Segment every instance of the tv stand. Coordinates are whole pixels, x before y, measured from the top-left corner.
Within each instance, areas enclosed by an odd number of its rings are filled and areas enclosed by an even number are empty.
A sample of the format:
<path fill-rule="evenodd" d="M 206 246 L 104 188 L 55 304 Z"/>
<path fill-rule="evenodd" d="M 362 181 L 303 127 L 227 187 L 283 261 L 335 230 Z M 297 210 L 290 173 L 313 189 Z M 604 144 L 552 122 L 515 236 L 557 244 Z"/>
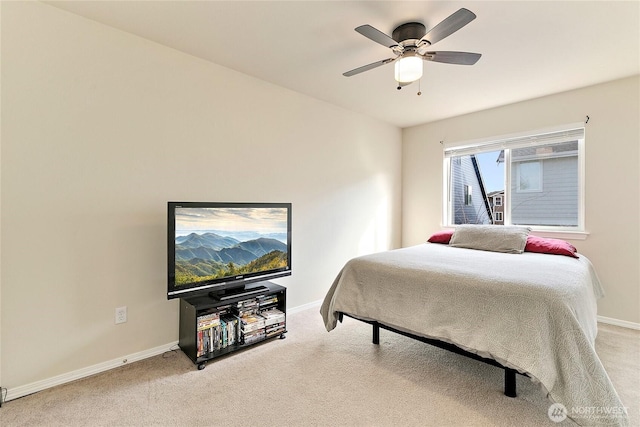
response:
<path fill-rule="evenodd" d="M 212 291 L 208 293 L 209 297 L 218 301 L 222 301 L 237 297 L 247 296 L 252 294 L 261 293 L 269 290 L 269 288 L 265 286 L 259 284 L 255 286 L 247 285 L 230 289 L 220 290 L 222 291 Z"/>
<path fill-rule="evenodd" d="M 260 282 L 241 288 L 227 290 L 219 293 L 203 294 L 199 296 L 180 299 L 179 347 L 197 366 L 199 370 L 204 368 L 208 361 L 274 338 L 285 339 L 286 327 L 286 288 L 270 282 Z"/>

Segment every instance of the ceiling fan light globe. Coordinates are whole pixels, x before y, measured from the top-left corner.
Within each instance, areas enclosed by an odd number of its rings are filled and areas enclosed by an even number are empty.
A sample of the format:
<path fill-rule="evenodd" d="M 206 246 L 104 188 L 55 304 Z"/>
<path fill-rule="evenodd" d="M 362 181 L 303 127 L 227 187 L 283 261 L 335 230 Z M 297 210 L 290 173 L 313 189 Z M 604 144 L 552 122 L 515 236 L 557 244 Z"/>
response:
<path fill-rule="evenodd" d="M 417 56 L 410 56 L 399 59 L 395 64 L 395 71 L 394 76 L 396 81 L 400 83 L 407 83 L 415 81 L 421 78 L 423 74 L 423 60 Z"/>

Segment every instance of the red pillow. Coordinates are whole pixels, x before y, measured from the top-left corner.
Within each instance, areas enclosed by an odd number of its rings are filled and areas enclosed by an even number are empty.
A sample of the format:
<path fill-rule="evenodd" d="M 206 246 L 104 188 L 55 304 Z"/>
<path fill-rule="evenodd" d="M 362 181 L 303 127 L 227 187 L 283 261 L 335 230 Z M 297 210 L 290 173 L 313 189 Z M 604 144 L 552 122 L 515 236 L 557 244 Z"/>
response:
<path fill-rule="evenodd" d="M 428 242 L 434 243 L 438 243 L 449 244 L 451 238 L 453 234 L 454 230 L 443 230 L 432 235 L 428 240 Z"/>
<path fill-rule="evenodd" d="M 527 238 L 527 242 L 524 251 L 527 252 L 532 252 L 552 254 L 563 255 L 578 258 L 577 249 L 572 245 L 564 240 L 540 237 L 529 235 Z"/>

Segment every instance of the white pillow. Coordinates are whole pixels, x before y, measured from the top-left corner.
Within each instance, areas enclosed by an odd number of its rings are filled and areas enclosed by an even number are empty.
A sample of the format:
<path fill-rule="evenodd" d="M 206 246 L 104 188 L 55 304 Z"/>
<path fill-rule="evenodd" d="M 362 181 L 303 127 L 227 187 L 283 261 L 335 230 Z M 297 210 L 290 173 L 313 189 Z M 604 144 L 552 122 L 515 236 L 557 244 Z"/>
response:
<path fill-rule="evenodd" d="M 459 225 L 456 228 L 448 245 L 455 247 L 475 249 L 507 253 L 522 253 L 526 245 L 528 235 L 531 229 L 528 227 L 495 225 Z"/>

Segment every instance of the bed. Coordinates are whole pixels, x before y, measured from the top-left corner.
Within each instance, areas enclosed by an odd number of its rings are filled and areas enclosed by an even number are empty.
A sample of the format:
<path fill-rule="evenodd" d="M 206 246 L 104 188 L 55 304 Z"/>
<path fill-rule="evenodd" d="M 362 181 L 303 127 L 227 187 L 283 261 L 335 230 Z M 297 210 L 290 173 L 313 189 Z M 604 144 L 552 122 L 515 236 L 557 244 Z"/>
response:
<path fill-rule="evenodd" d="M 597 332 L 596 300 L 604 294 L 591 262 L 582 255 L 562 256 L 530 252 L 508 253 L 457 247 L 447 244 L 425 243 L 416 246 L 353 258 L 343 267 L 325 297 L 321 310 L 326 329 L 330 332 L 345 315 L 373 324 L 387 329 L 460 349 L 464 352 L 491 361 L 507 369 L 506 381 L 510 381 L 509 372 L 523 374 L 542 387 L 551 401 L 564 405 L 566 415 L 580 425 L 628 425 L 626 411 L 595 351 L 594 343 Z"/>

